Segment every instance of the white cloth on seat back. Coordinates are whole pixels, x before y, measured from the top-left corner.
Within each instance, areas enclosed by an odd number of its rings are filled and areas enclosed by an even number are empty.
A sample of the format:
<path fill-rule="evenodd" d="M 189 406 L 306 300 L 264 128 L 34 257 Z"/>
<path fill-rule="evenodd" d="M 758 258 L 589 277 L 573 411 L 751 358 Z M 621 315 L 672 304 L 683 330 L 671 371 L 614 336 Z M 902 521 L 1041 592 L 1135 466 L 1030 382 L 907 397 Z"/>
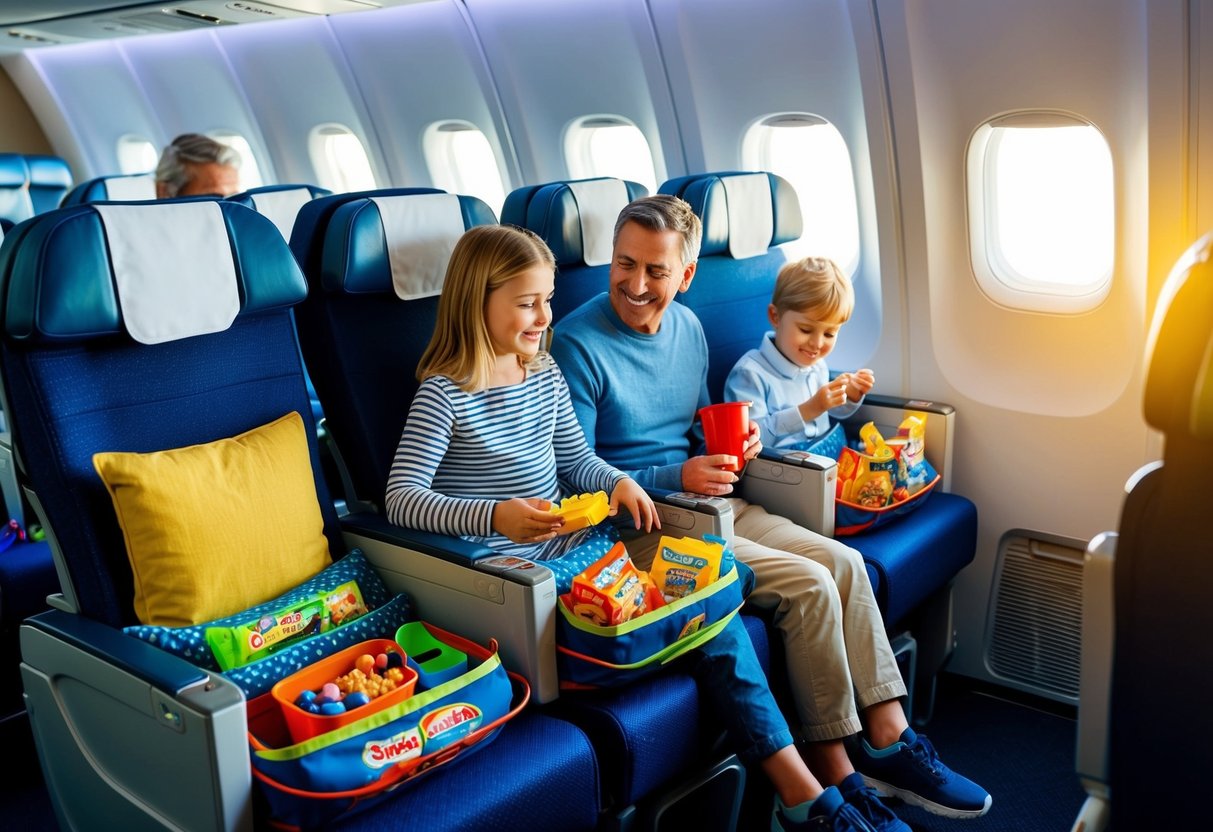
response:
<path fill-rule="evenodd" d="M 105 184 L 107 199 L 113 201 L 138 201 L 156 199 L 155 181 L 153 176 L 149 174 L 140 176 L 128 177 L 118 177 L 106 180 Z"/>
<path fill-rule="evenodd" d="M 629 203 L 627 188 L 622 180 L 612 178 L 569 182 L 568 186 L 573 194 L 578 206 L 582 240 L 583 258 L 586 265 L 597 266 L 610 263 L 612 258 L 614 227 L 620 211 Z"/>
<path fill-rule="evenodd" d="M 311 192 L 306 188 L 294 188 L 282 190 L 264 192 L 252 196 L 251 200 L 257 212 L 269 218 L 278 228 L 284 238 L 289 242 L 295 220 L 301 207 L 312 199 Z"/>
<path fill-rule="evenodd" d="M 384 197 L 371 197 L 379 211 L 385 235 L 394 290 L 402 300 L 412 300 L 440 294 L 450 256 L 456 243 L 465 230 L 458 195 L 442 193 Z"/>
<path fill-rule="evenodd" d="M 734 259 L 741 259 L 766 253 L 774 236 L 774 223 L 770 179 L 764 174 L 749 174 L 722 177 L 728 205 L 729 235 L 729 252 Z"/>
<path fill-rule="evenodd" d="M 142 205 L 93 205 L 104 225 L 122 315 L 129 335 L 141 343 L 154 344 L 225 330 L 230 326 L 241 308 L 232 251 L 219 202 L 203 201 L 187 203 Z"/>

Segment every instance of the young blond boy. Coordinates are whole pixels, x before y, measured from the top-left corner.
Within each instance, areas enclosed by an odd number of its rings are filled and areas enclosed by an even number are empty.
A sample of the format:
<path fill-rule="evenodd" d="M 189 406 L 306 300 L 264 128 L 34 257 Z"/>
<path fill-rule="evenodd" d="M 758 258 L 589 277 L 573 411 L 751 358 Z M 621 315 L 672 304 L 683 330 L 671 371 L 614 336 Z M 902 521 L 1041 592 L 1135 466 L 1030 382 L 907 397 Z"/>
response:
<path fill-rule="evenodd" d="M 728 401 L 751 401 L 750 417 L 760 425 L 765 446 L 781 449 L 806 449 L 825 436 L 830 427 L 830 416 L 842 420 L 854 413 L 874 384 L 874 372 L 866 368 L 830 379 L 826 361 L 854 307 L 854 294 L 850 280 L 830 258 L 809 257 L 785 264 L 779 272 L 768 314 L 775 329 L 764 336 L 759 346 L 742 355 L 727 378 L 723 394 Z"/>

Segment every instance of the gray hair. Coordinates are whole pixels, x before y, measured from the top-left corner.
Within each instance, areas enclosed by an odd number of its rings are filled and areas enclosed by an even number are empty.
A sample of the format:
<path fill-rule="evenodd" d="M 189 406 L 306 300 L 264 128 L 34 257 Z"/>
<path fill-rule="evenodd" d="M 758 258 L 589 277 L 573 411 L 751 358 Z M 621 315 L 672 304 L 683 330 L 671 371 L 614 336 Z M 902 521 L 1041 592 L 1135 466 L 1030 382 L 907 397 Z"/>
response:
<path fill-rule="evenodd" d="M 198 133 L 188 133 L 177 136 L 164 150 L 160 158 L 155 171 L 156 182 L 162 183 L 169 197 L 175 197 L 189 181 L 192 174 L 187 168 L 186 164 L 207 164 L 212 163 L 239 168 L 241 161 L 240 153 L 229 146 Z"/>
<path fill-rule="evenodd" d="M 658 194 L 637 199 L 628 204 L 619 214 L 614 230 L 613 242 L 617 242 L 621 230 L 626 223 L 634 222 L 651 231 L 675 231 L 681 234 L 683 241 L 681 255 L 685 266 L 697 261 L 702 237 L 702 223 L 689 204 L 679 197 L 663 194 Z"/>

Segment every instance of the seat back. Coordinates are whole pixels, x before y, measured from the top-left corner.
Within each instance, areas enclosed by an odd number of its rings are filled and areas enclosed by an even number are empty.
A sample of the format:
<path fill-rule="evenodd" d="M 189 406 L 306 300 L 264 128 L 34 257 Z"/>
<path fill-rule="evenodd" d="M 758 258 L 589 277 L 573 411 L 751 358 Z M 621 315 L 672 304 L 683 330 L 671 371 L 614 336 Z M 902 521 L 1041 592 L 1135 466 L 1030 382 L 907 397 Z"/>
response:
<path fill-rule="evenodd" d="M 0 232 L 6 231 L 16 224 L 32 216 L 34 211 L 29 192 L 29 170 L 24 156 L 16 153 L 0 153 Z"/>
<path fill-rule="evenodd" d="M 544 239 L 553 252 L 557 265 L 555 292 L 552 303 L 553 315 L 556 320 L 607 288 L 614 227 L 620 210 L 632 200 L 648 194 L 640 183 L 605 177 L 584 180 L 566 180 L 520 188 L 510 193 L 503 206 L 501 222 L 529 229 Z"/>
<path fill-rule="evenodd" d="M 1110 715 L 1107 727 L 1113 822 L 1116 828 L 1181 828 L 1206 814 L 1207 750 L 1213 742 L 1213 716 L 1202 703 L 1178 714 L 1174 730 L 1148 716 L 1175 708 L 1181 692 L 1207 690 L 1213 673 L 1203 656 L 1208 654 L 1207 640 L 1213 628 L 1213 606 L 1207 601 L 1213 546 L 1203 514 L 1199 487 L 1213 467 L 1213 270 L 1213 232 L 1191 247 L 1172 271 L 1161 293 L 1148 341 L 1144 410 L 1146 423 L 1166 436 L 1162 464 L 1136 478 L 1122 508 L 1113 569 L 1115 626 Z"/>
<path fill-rule="evenodd" d="M 27 155 L 26 160 L 29 172 L 29 193 L 34 214 L 40 214 L 57 208 L 72 184 L 72 175 L 66 160 L 58 156 L 44 155 Z"/>
<path fill-rule="evenodd" d="M 660 193 L 676 195 L 687 201 L 703 223 L 703 236 L 696 273 L 690 288 L 677 299 L 695 311 L 705 331 L 709 347 L 708 391 L 713 401 L 720 401 L 725 380 L 737 360 L 748 350 L 756 347 L 770 326 L 766 316 L 778 271 L 788 258 L 777 245 L 800 238 L 804 224 L 797 197 L 789 182 L 771 173 L 721 172 L 694 175 L 669 180 L 658 189 Z"/>
<path fill-rule="evenodd" d="M 126 175 L 109 175 L 92 178 L 77 185 L 67 192 L 62 201 L 62 207 L 108 201 L 140 201 L 156 199 L 155 179 L 152 173 Z"/>
<path fill-rule="evenodd" d="M 285 240 L 289 241 L 296 217 L 304 204 L 318 197 L 331 195 L 331 191 L 317 186 L 305 184 L 281 184 L 253 188 L 226 198 L 244 205 L 270 218 L 279 229 Z"/>
<path fill-rule="evenodd" d="M 269 220 L 240 205 L 214 200 L 184 200 L 142 204 L 82 205 L 49 212 L 29 221 L 0 248 L 0 375 L 4 404 L 24 482 L 34 490 L 57 550 L 65 600 L 86 616 L 117 626 L 134 623 L 132 575 L 112 501 L 93 466 L 93 454 L 104 451 L 148 452 L 202 443 L 239 434 L 295 410 L 304 418 L 314 471 L 319 471 L 317 449 L 291 310 L 306 294 L 306 284 L 285 242 Z M 196 280 L 199 273 L 233 274 L 236 285 L 229 293 L 230 325 L 219 329 L 212 309 L 203 325 L 194 320 L 202 303 L 151 303 L 155 292 L 139 291 L 131 274 L 166 282 Z M 341 551 L 336 517 L 322 477 L 313 475 L 332 552 Z M 184 282 L 173 290 L 189 297 L 192 287 Z M 150 256 L 139 245 L 152 240 Z"/>
<path fill-rule="evenodd" d="M 450 252 L 466 228 L 497 222 L 492 210 L 478 198 L 433 191 L 387 190 L 354 195 L 341 194 L 312 201 L 301 214 L 291 241 L 309 282 L 309 297 L 297 312 L 303 354 L 326 414 L 326 424 L 344 460 L 356 495 L 363 501 L 381 505 L 389 471 L 409 407 L 417 387 L 415 368 L 434 328 L 438 297 Z"/>

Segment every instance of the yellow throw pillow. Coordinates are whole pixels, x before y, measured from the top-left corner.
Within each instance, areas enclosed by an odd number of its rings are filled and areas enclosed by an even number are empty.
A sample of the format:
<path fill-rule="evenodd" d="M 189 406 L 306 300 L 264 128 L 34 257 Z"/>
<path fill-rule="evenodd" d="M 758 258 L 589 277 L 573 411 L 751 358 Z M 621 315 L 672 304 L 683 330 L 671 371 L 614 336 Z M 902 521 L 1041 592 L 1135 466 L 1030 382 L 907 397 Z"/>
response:
<path fill-rule="evenodd" d="M 173 627 L 186 626 L 226 616 L 268 600 L 309 579 L 331 563 L 303 425 L 300 415 L 294 412 L 243 434 L 209 443 L 151 453 L 97 453 L 92 459 L 111 496 L 125 539 L 135 583 L 135 611 L 141 623 Z"/>

